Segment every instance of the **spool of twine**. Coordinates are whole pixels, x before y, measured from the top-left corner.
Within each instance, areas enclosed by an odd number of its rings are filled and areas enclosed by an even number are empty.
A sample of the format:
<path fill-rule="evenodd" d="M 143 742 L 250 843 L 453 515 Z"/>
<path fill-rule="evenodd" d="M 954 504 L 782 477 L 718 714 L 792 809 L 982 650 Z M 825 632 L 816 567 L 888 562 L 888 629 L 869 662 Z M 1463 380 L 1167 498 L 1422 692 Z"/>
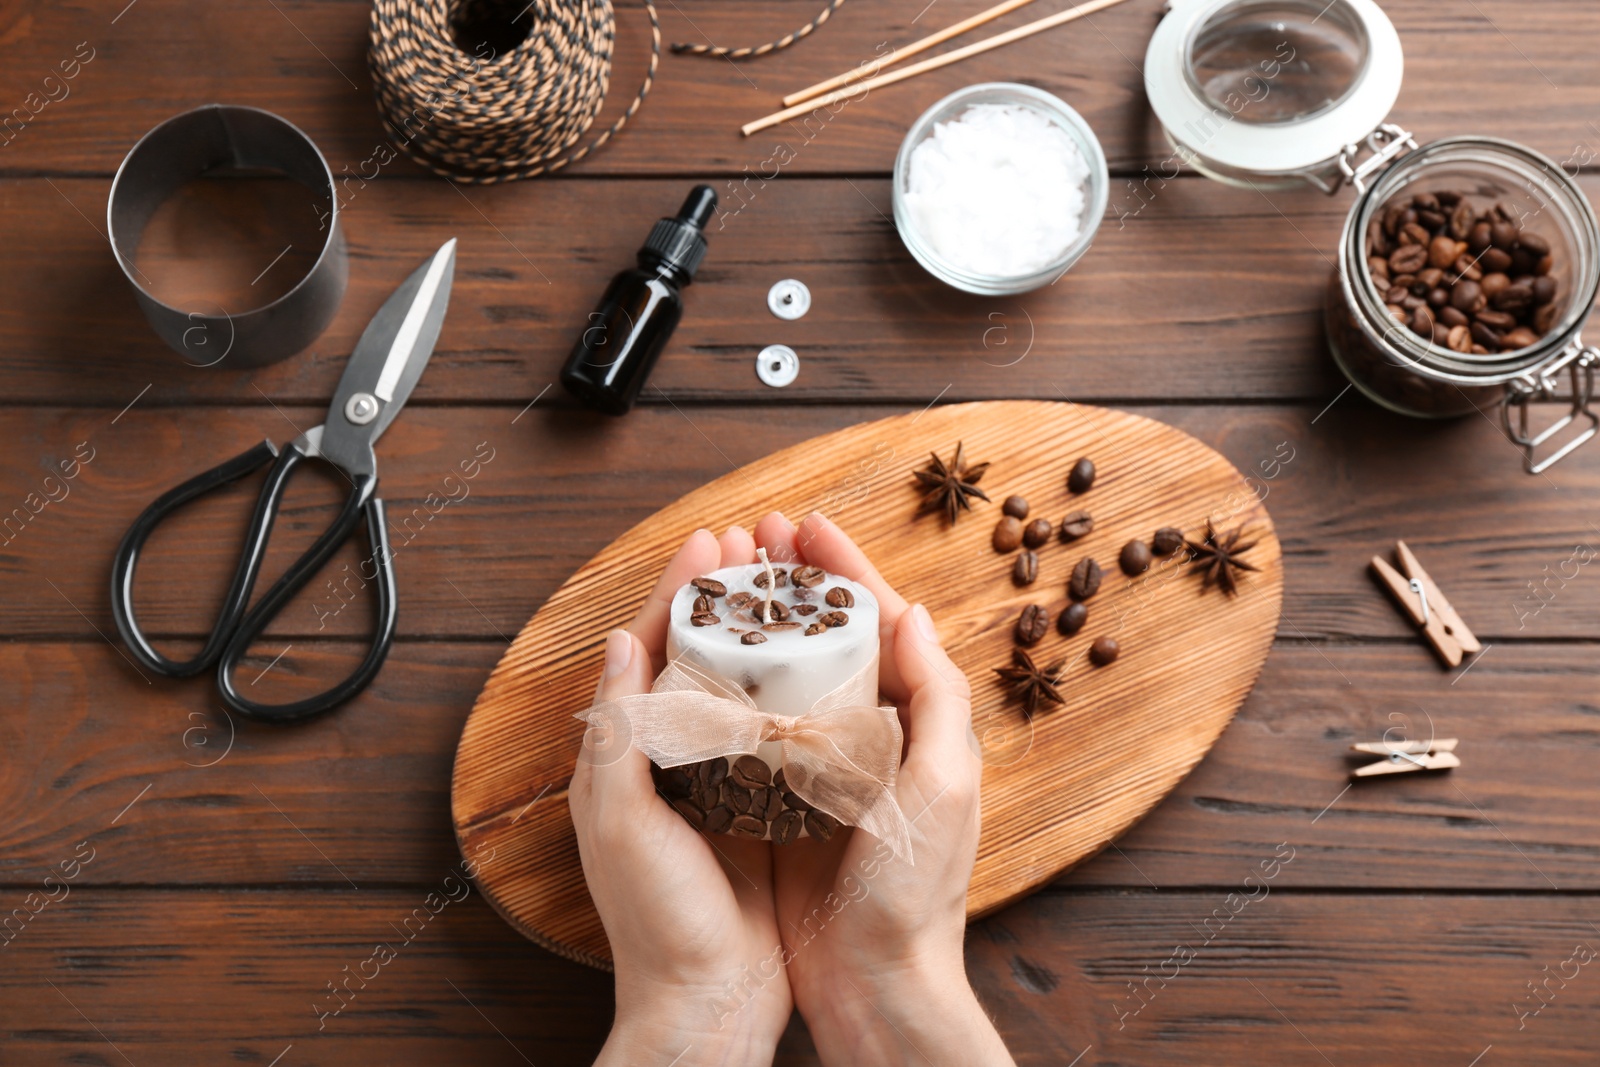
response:
<path fill-rule="evenodd" d="M 601 109 L 608 86 L 615 34 L 614 11 L 608 0 L 374 0 L 368 56 L 379 111 L 397 145 L 415 162 L 436 174 L 463 183 L 490 184 L 537 176 L 569 166 L 605 145 L 639 109 L 652 86 L 660 56 L 660 27 L 653 1 L 644 0 L 652 32 L 651 62 L 640 89 L 622 116 L 576 151 L 572 147 L 589 131 Z M 512 39 L 469 41 L 472 28 L 495 23 L 513 29 Z"/>

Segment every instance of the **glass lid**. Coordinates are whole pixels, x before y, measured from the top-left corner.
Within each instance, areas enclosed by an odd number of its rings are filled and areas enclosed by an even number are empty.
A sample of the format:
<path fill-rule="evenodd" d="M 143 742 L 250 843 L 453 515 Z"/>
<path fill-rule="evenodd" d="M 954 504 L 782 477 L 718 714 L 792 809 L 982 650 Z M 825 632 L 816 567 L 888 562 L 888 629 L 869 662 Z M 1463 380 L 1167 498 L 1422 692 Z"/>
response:
<path fill-rule="evenodd" d="M 1175 146 L 1205 169 L 1244 175 L 1292 176 L 1325 168 L 1346 146 L 1363 140 L 1384 121 L 1397 98 L 1403 74 L 1403 55 L 1394 25 L 1372 0 L 1171 0 L 1169 13 L 1158 26 L 1147 51 L 1144 80 L 1151 105 Z"/>

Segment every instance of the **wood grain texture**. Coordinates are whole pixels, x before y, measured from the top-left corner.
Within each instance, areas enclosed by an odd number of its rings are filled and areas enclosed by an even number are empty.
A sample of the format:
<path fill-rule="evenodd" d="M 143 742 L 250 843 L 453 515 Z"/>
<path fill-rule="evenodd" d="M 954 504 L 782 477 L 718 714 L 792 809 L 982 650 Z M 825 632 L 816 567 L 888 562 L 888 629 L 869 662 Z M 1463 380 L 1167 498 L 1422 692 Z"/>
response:
<path fill-rule="evenodd" d="M 643 396 L 649 407 L 703 401 L 771 406 L 851 400 L 921 407 L 947 389 L 944 399 L 1029 398 L 1111 402 L 1303 400 L 1321 408 L 1346 386 L 1326 353 L 1321 304 L 1350 201 L 1307 190 L 1261 194 L 1195 179 L 1152 184 L 1109 212 L 1087 257 L 1055 285 L 1015 298 L 980 298 L 952 291 L 914 263 L 893 228 L 889 183 L 880 177 L 814 179 L 783 177 L 736 199 L 724 189 L 723 214 L 711 228 L 707 261 L 685 294 L 687 310 Z M 552 382 L 612 274 L 630 264 L 653 219 L 676 210 L 686 189 L 684 180 L 525 183 L 464 191 L 436 181 L 375 182 L 351 195 L 343 217 L 352 257 L 350 287 L 332 326 L 305 353 L 258 372 L 189 368 L 149 330 L 99 231 L 110 182 L 104 180 L 0 179 L 0 210 L 14 239 L 0 244 L 0 271 L 10 282 L 0 296 L 0 390 L 8 401 L 48 403 L 67 396 L 117 412 L 148 386 L 141 408 L 213 403 L 327 404 L 362 328 L 400 280 L 447 238 L 459 238 L 457 283 L 435 356 L 410 403 L 530 401 Z M 756 353 L 775 340 L 792 345 L 803 359 L 798 381 L 781 391 L 764 386 L 753 372 Z M 813 310 L 798 322 L 777 321 L 766 308 L 767 289 L 783 276 L 800 278 L 813 290 Z M 540 404 L 571 405 L 558 385 Z M 1583 188 L 1600 200 L 1600 177 L 1584 176 Z"/>
<path fill-rule="evenodd" d="M 611 955 L 583 881 L 564 792 L 583 733 L 571 714 L 592 694 L 596 654 L 606 631 L 632 615 L 677 546 L 696 528 L 723 529 L 748 508 L 752 494 L 798 515 L 797 503 L 822 493 L 824 511 L 853 536 L 895 589 L 932 612 L 951 656 L 974 684 L 973 727 L 984 757 L 983 834 L 968 895 L 969 915 L 983 915 L 1017 899 L 1106 845 L 1162 799 L 1212 745 L 1254 683 L 1276 627 L 1281 600 L 1281 560 L 1270 518 L 1226 459 L 1167 426 L 1130 415 L 1070 404 L 991 402 L 950 406 L 868 423 L 798 444 L 689 493 L 624 534 L 577 572 L 524 627 L 486 684 L 464 729 L 453 776 L 452 813 L 465 855 L 490 847 L 507 858 L 483 879 L 486 895 L 518 929 L 546 945 L 584 961 L 603 962 Z M 990 462 L 983 486 L 997 499 L 1020 493 L 1044 513 L 1086 506 L 1095 516 L 1096 530 L 1076 542 L 1042 547 L 1039 583 L 1019 590 L 1009 580 L 1009 555 L 996 555 L 988 543 L 999 509 L 991 504 L 949 529 L 935 516 L 912 522 L 919 501 L 910 477 L 932 450 L 948 456 L 963 441 L 969 462 Z M 1009 665 L 1015 617 L 1025 604 L 1044 604 L 1053 617 L 1067 602 L 1063 586 L 1074 565 L 1084 557 L 1104 560 L 1105 586 L 1088 601 L 1089 624 L 1071 639 L 1052 633 L 1033 653 L 1040 665 L 1062 664 L 1066 705 L 1028 718 L 987 667 Z M 1245 528 L 1257 542 L 1236 598 L 1204 591 L 1185 561 L 1169 560 L 1130 580 L 1113 562 L 1123 543 L 1175 524 L 1197 539 L 1209 518 L 1225 530 Z M 1063 485 L 1067 470 L 1082 456 L 1094 456 L 1100 471 L 1090 491 L 1073 497 Z M 1098 670 L 1087 661 L 1088 645 L 1101 636 L 1115 637 L 1127 651 L 1110 667 Z"/>
<path fill-rule="evenodd" d="M 957 87 L 988 80 L 1025 80 L 1065 98 L 1095 129 L 1113 166 L 1127 171 L 1168 158 L 1170 152 L 1145 102 L 1141 69 L 1159 0 L 1136 0 L 1080 22 L 871 95 L 824 123 L 791 124 L 742 140 L 739 125 L 775 110 L 780 96 L 878 55 L 879 46 L 903 43 L 989 6 L 988 0 L 946 0 L 924 14 L 921 5 L 847 5 L 817 33 L 788 51 L 746 63 L 664 55 L 658 85 L 638 116 L 613 143 L 569 173 L 575 177 L 620 173 L 755 173 L 782 143 L 797 153 L 786 173 L 887 173 L 904 132 L 925 108 Z M 110 173 L 139 134 L 177 111 L 218 99 L 267 106 L 300 125 L 319 143 L 336 173 L 369 158 L 382 136 L 364 60 L 369 6 L 359 0 L 294 0 L 236 9 L 165 0 L 144 0 L 122 17 L 79 1 L 62 4 L 9 5 L 0 39 L 20 59 L 0 72 L 0 99 L 15 108 L 84 40 L 97 51 L 62 101 L 46 106 L 0 155 L 8 172 Z M 1600 86 L 1587 43 L 1600 28 L 1600 12 L 1585 4 L 1489 0 L 1445 6 L 1422 0 L 1397 0 L 1383 5 L 1401 34 L 1407 74 L 1394 116 L 1427 139 L 1470 132 L 1515 138 L 1561 158 L 1576 145 L 1598 143 L 1585 118 L 1600 102 Z M 816 15 L 814 0 L 750 4 L 715 0 L 686 9 L 660 4 L 664 39 L 747 45 L 773 39 Z M 617 14 L 618 53 L 604 122 L 630 102 L 648 56 L 648 23 L 641 4 L 621 3 Z M 988 27 L 996 32 L 1023 24 L 1039 14 L 1022 10 Z M 395 172 L 420 173 L 396 161 Z"/>
<path fill-rule="evenodd" d="M 1131 409 L 1189 433 L 1229 458 L 1273 513 L 1291 570 L 1281 637 L 1341 641 L 1366 637 L 1416 641 L 1366 569 L 1369 558 L 1401 538 L 1410 543 L 1482 641 L 1591 639 L 1600 633 L 1596 565 L 1578 562 L 1600 545 L 1600 533 L 1580 504 L 1600 490 L 1600 444 L 1584 448 L 1542 478 L 1527 477 L 1496 426 L 1476 416 L 1443 427 L 1378 412 L 1350 393 L 1329 407 L 1164 407 Z M 614 536 L 698 485 L 809 437 L 879 417 L 881 407 L 793 406 L 752 413 L 735 408 L 651 408 L 619 421 L 568 410 L 545 410 L 542 402 L 523 414 L 523 406 L 468 408 L 409 407 L 378 445 L 380 492 L 388 502 L 404 636 L 508 640 L 561 582 Z M 154 410 L 139 404 L 122 416 L 105 410 L 2 409 L 11 445 L 0 453 L 0 504 L 19 508 L 52 466 L 86 440 L 98 451 L 59 503 L 50 503 L 0 546 L 0 571 L 11 595 L 0 597 L 0 635 L 98 639 L 94 629 L 113 635 L 106 591 L 110 560 L 125 526 L 161 491 L 268 436 L 281 442 L 321 417 L 322 409 L 266 406 Z M 139 568 L 135 603 L 150 634 L 191 636 L 207 632 L 234 562 L 255 481 L 194 507 L 157 531 Z M 270 658 L 298 639 L 364 636 L 371 627 L 370 593 L 348 583 L 366 549 L 354 541 L 280 615 L 256 650 Z M 344 492 L 333 475 L 313 469 L 291 486 L 262 575 L 274 576 L 325 527 Z M 736 521 L 750 527 L 771 504 L 754 492 Z M 484 442 L 494 453 L 470 481 L 459 470 Z M 799 501 L 800 514 L 828 503 L 822 491 Z M 900 488 L 886 479 L 869 490 Z"/>
<path fill-rule="evenodd" d="M 1589 964 L 1563 987 L 1551 980 L 1546 1006 L 1521 1027 L 1513 1008 L 1532 1009 L 1527 984 L 1558 973 L 1579 942 L 1596 948 L 1592 897 L 1359 895 L 1296 894 L 1232 885 L 1204 893 L 1047 893 L 971 927 L 967 965 L 977 993 L 1022 1067 L 1061 1067 L 1090 1048 L 1079 1063 L 1116 1067 L 1180 1062 L 1198 1067 L 1322 1064 L 1391 1066 L 1403 1035 L 1430 1035 L 1407 1043 L 1404 1062 L 1421 1067 L 1463 1067 L 1492 1044 L 1482 1063 L 1588 1066 L 1600 1041 L 1600 987 Z M 447 877 L 412 889 L 347 891 L 78 890 L 37 915 L 8 948 L 0 977 L 0 1033 L 10 1063 L 238 1062 L 265 1067 L 292 1044 L 282 1062 L 327 1067 L 356 1063 L 563 1067 L 592 1063 L 612 1014 L 610 978 L 514 939 L 476 893 L 439 911 L 365 986 L 351 978 L 347 1009 L 320 1024 L 314 1005 L 332 1005 L 325 983 L 358 973 L 378 942 L 398 943 L 397 929 Z M 777 1067 L 814 1067 L 819 1061 L 797 1016 L 778 1051 Z M 1171 961 L 1179 945 L 1194 953 L 1181 967 Z M 1258 896 L 1242 909 L 1233 892 Z"/>

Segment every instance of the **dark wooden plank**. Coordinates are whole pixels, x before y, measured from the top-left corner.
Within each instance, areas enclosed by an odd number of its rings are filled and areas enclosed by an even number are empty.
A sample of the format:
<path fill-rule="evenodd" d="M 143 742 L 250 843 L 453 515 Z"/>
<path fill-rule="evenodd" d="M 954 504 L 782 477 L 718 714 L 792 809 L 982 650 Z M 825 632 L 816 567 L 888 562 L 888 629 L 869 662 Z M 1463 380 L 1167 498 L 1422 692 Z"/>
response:
<path fill-rule="evenodd" d="M 985 0 L 950 0 L 924 15 L 916 6 L 848 5 L 817 34 L 786 52 L 744 64 L 664 55 L 659 84 L 640 114 L 616 141 L 575 173 L 759 173 L 785 144 L 795 156 L 786 173 L 887 171 L 908 126 L 924 108 L 954 89 L 985 80 L 1024 80 L 1059 94 L 1088 118 L 1116 167 L 1132 169 L 1170 154 L 1144 100 L 1141 67 L 1159 4 L 1138 0 L 1062 28 L 880 91 L 807 129 L 794 124 L 742 140 L 738 126 L 775 109 L 781 95 L 873 58 L 881 45 L 907 42 L 990 5 Z M 268 107 L 302 125 L 320 144 L 335 168 L 356 171 L 382 138 L 364 59 L 369 5 L 355 0 L 198 9 L 175 0 L 142 0 L 124 15 L 85 3 L 13 5 L 1 43 L 0 98 L 15 108 L 46 88 L 41 82 L 84 41 L 95 51 L 60 101 L 45 105 L 0 156 L 8 173 L 108 173 L 143 131 L 177 111 L 217 99 Z M 1600 89 L 1588 44 L 1600 28 L 1600 13 L 1582 4 L 1529 5 L 1508 0 L 1444 4 L 1399 0 L 1386 5 L 1406 47 L 1406 82 L 1394 116 L 1427 138 L 1470 132 L 1516 138 L 1560 158 L 1597 137 L 1584 118 L 1600 103 Z M 719 0 L 686 11 L 668 3 L 661 8 L 665 39 L 752 45 L 777 37 L 813 17 L 816 0 L 749 5 Z M 603 122 L 630 101 L 646 64 L 648 23 L 640 4 L 629 2 L 618 12 L 619 53 Z M 957 43 L 1019 25 L 1039 14 L 1021 11 Z M 418 173 L 408 164 L 395 163 L 395 173 Z"/>
<path fill-rule="evenodd" d="M 1519 645 L 1499 647 L 1455 686 L 1415 648 L 1401 646 L 1308 647 L 1290 643 L 1275 649 L 1253 694 L 1211 754 L 1141 825 L 1062 884 L 1164 889 L 1232 884 L 1260 856 L 1286 840 L 1299 850 L 1282 886 L 1406 889 L 1600 890 L 1600 830 L 1590 816 L 1600 802 L 1592 755 L 1597 735 L 1595 646 Z M 0 671 L 16 693 L 0 726 L 0 746 L 11 755 L 0 799 L 13 814 L 0 832 L 0 883 L 27 887 L 87 839 L 99 855 L 81 877 L 84 884 L 319 884 L 339 888 L 421 883 L 458 858 L 447 807 L 455 741 L 500 645 L 402 642 L 370 690 L 329 718 L 287 730 L 230 720 L 219 710 L 209 681 L 144 683 L 102 644 L 0 644 Z M 1435 735 L 1460 737 L 1464 767 L 1447 775 L 1413 775 L 1362 784 L 1345 793 L 1348 745 L 1405 724 L 1410 736 L 1428 736 L 1430 718 Z M 297 646 L 258 683 L 277 699 L 353 666 L 353 644 Z M 560 795 L 564 778 L 530 786 Z"/>
<path fill-rule="evenodd" d="M 1170 183 L 1134 217 L 1107 220 L 1091 254 L 1056 285 L 1018 298 L 988 299 L 960 294 L 932 278 L 910 258 L 893 229 L 888 183 L 874 178 L 774 182 L 712 232 L 708 260 L 686 295 L 688 310 L 646 392 L 646 404 L 708 400 L 768 404 L 851 399 L 921 406 L 942 392 L 946 400 L 1022 397 L 1135 400 L 1331 399 L 1346 384 L 1326 354 L 1321 308 L 1348 202 L 1308 191 L 1262 195 L 1192 178 Z M 102 238 L 106 180 L 0 180 L 0 207 L 13 239 L 0 244 L 0 273 L 12 280 L 0 298 L 0 390 L 11 401 L 71 400 L 119 410 L 150 385 L 143 406 L 209 402 L 326 403 L 360 332 L 397 283 L 449 236 L 462 241 L 451 311 L 416 401 L 530 399 L 553 381 L 611 274 L 630 263 L 653 218 L 677 210 L 684 181 L 553 182 L 466 192 L 420 181 L 375 183 L 352 198 L 344 219 L 352 250 L 351 285 L 335 323 L 307 352 L 243 378 L 224 364 L 204 369 L 186 365 L 146 325 Z M 756 352 L 775 341 L 792 345 L 803 359 L 799 379 L 781 391 L 762 385 L 753 371 Z M 798 277 L 813 289 L 813 311 L 797 323 L 775 319 L 765 306 L 768 287 L 785 276 Z M 1585 178 L 1585 187 L 1600 198 L 1600 178 Z M 546 400 L 568 403 L 558 385 Z M 1287 226 L 1272 204 L 1295 219 Z"/>
<path fill-rule="evenodd" d="M 1523 474 L 1517 453 L 1485 417 L 1439 425 L 1384 415 L 1351 393 L 1328 409 L 1179 407 L 1141 409 L 1214 445 L 1257 481 L 1285 546 L 1289 575 L 1282 637 L 1409 637 L 1398 613 L 1367 576 L 1368 559 L 1402 537 L 1410 544 L 1483 640 L 1600 637 L 1600 603 L 1589 590 L 1597 531 L 1579 505 L 1600 488 L 1600 446 L 1589 446 L 1540 479 Z M 622 420 L 538 407 L 411 408 L 379 444 L 381 491 L 389 503 L 404 635 L 508 639 L 571 571 L 627 528 L 694 487 L 791 443 L 886 412 L 854 407 L 642 409 Z M 160 409 L 141 404 L 119 416 L 106 409 L 9 408 L 10 446 L 0 458 L 0 485 L 11 521 L 0 550 L 8 594 L 0 603 L 0 634 L 83 637 L 113 633 L 106 590 L 110 561 L 126 525 L 160 492 L 267 436 L 281 441 L 321 417 L 303 407 Z M 247 481 L 158 530 L 141 565 L 136 601 L 149 632 L 182 635 L 206 632 L 235 561 L 254 481 Z M 365 546 L 353 540 L 273 624 L 271 638 L 363 635 L 370 624 L 359 577 Z M 263 574 L 276 574 L 325 527 L 344 491 L 331 472 L 292 485 Z M 873 484 L 875 506 L 910 509 L 909 458 L 886 467 Z M 43 479 L 86 440 L 95 457 L 71 482 Z M 766 506 L 752 498 L 749 524 Z M 49 489 L 65 499 L 40 505 Z M 1173 519 L 1198 528 L 1199 515 Z M 1222 499 L 1218 515 L 1237 509 Z"/>
<path fill-rule="evenodd" d="M 1284 892 L 1260 881 L 1207 893 L 1049 894 L 979 923 L 968 937 L 968 967 L 975 986 L 1021 1066 L 1124 1065 L 1173 1061 L 1199 1065 L 1396 1063 L 1397 1047 L 1417 1067 L 1460 1067 L 1493 1046 L 1483 1063 L 1590 1064 L 1600 1035 L 1600 991 L 1574 946 L 1595 946 L 1591 898 L 1507 896 L 1454 898 L 1448 909 L 1412 895 L 1338 896 Z M 432 892 L 462 894 L 446 871 L 417 889 L 352 892 L 77 891 L 38 914 L 7 949 L 8 965 L 0 974 L 7 1051 L 19 1062 L 163 1063 L 239 1061 L 264 1065 L 292 1046 L 284 1061 L 300 1064 L 390 1063 L 585 1064 L 596 1051 L 611 1017 L 610 977 L 558 959 L 516 938 L 475 895 L 446 905 L 404 944 L 395 931 Z M 817 1062 L 802 1023 L 794 1022 L 775 1062 L 790 1067 Z M 338 1004 L 326 984 L 345 982 L 345 971 L 377 976 L 350 979 L 343 1012 L 319 1021 L 318 1011 Z M 1540 1014 L 1517 1018 L 1537 1005 L 1526 985 L 1550 978 Z M 386 966 L 366 965 L 380 941 L 396 952 Z"/>

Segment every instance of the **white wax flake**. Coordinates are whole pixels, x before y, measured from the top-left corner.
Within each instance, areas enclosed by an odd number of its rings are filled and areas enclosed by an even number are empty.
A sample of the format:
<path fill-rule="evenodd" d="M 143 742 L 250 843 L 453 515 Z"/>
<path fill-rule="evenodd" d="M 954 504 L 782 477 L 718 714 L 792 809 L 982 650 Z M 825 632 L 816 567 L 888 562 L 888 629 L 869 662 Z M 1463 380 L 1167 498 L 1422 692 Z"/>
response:
<path fill-rule="evenodd" d="M 1028 107 L 1009 104 L 974 104 L 953 120 L 935 124 L 931 134 L 911 151 L 905 200 L 918 232 L 942 260 L 969 273 L 1012 278 L 1040 271 L 1058 259 L 1081 233 L 1089 166 L 1073 137 L 1043 114 Z"/>

